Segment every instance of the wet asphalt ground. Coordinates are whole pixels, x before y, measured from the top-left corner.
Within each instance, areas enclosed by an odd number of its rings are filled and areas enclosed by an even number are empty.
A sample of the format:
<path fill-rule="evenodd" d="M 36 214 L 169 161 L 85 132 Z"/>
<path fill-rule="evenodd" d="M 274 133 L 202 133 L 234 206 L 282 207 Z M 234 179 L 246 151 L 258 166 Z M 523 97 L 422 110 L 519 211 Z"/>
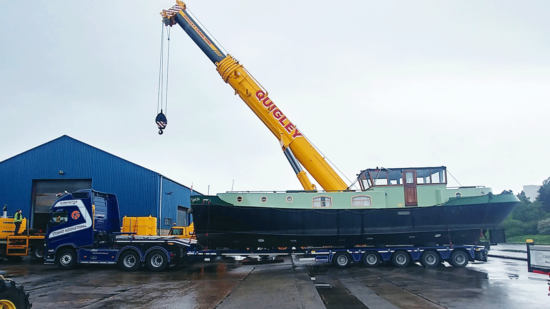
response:
<path fill-rule="evenodd" d="M 343 269 L 337 268 L 329 264 L 301 261 L 296 257 L 284 257 L 280 263 L 248 265 L 231 260 L 218 260 L 214 262 L 196 263 L 159 273 L 154 273 L 144 270 L 129 273 L 118 270 L 115 266 L 84 266 L 68 271 L 59 270 L 56 266 L 33 264 L 27 259 L 18 263 L 4 261 L 0 263 L 0 270 L 6 271 L 6 276 L 25 286 L 34 308 L 217 308 L 221 309 L 232 308 L 404 308 L 550 308 L 548 276 L 528 273 L 526 261 L 492 258 L 486 263 L 479 262 L 471 263 L 465 268 L 454 268 L 448 265 L 431 269 L 415 265 L 404 268 L 385 266 L 370 268 L 358 265 Z"/>

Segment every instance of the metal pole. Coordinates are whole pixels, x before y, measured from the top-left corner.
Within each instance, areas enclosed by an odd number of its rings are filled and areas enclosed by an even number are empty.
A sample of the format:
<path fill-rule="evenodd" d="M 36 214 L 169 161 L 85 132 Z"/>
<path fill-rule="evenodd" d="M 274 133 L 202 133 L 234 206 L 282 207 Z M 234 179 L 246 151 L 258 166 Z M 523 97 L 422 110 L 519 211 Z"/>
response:
<path fill-rule="evenodd" d="M 161 234 L 162 224 L 162 188 L 162 180 L 163 176 L 161 174 L 160 176 L 160 181 L 159 204 L 159 235 Z"/>

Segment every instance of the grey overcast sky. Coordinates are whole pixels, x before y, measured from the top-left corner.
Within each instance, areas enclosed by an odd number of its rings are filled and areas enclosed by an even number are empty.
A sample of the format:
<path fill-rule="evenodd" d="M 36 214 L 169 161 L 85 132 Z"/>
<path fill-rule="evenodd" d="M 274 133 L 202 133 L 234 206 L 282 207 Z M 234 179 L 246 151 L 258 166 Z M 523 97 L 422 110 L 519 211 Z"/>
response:
<path fill-rule="evenodd" d="M 188 8 L 232 56 L 236 57 L 270 93 L 270 97 L 335 166 L 352 182 L 359 170 L 375 167 L 445 166 L 462 185 L 486 185 L 498 193 L 507 188 L 519 193 L 524 185 L 539 184 L 550 175 L 550 1 L 406 1 L 188 0 Z M 160 11 L 175 5 L 175 1 L 0 1 L 0 162 L 65 134 L 162 174 L 203 193 L 218 193 L 233 190 L 275 190 L 302 189 L 273 135 L 221 79 L 212 64 L 178 25 L 172 28 L 168 105 L 168 126 L 163 136 L 158 135 L 154 119 L 156 115 L 161 25 Z M 450 177 L 449 185 L 459 185 Z"/>

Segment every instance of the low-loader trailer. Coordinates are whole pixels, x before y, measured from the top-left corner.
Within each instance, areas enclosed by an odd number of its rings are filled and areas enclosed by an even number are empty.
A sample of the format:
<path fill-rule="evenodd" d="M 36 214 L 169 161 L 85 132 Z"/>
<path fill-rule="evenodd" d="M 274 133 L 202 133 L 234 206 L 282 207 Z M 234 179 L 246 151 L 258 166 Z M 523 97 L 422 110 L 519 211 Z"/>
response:
<path fill-rule="evenodd" d="M 374 267 L 387 262 L 399 267 L 405 267 L 414 262 L 419 262 L 426 267 L 434 267 L 445 261 L 456 267 L 464 267 L 471 261 L 487 261 L 487 252 L 484 246 L 463 246 L 443 245 L 430 247 L 404 246 L 383 247 L 379 248 L 362 246 L 347 248 L 342 247 L 322 248 L 301 247 L 297 248 L 275 248 L 213 249 L 203 248 L 193 238 L 180 238 L 176 235 L 172 236 L 151 236 L 137 235 L 133 232 L 120 232 L 120 217 L 118 203 L 115 195 L 88 189 L 68 194 L 57 200 L 51 209 L 47 232 L 45 236 L 45 264 L 56 264 L 63 269 L 69 269 L 79 264 L 117 264 L 121 269 L 129 271 L 137 270 L 144 264 L 152 271 L 161 271 L 171 266 L 188 261 L 212 261 L 218 257 L 255 256 L 266 260 L 270 257 L 285 255 L 298 255 L 320 262 L 330 262 L 339 267 L 346 267 L 356 263 L 361 263 L 368 267 Z"/>
<path fill-rule="evenodd" d="M 138 270 L 144 263 L 150 271 L 160 271 L 186 260 L 188 248 L 193 241 L 188 239 L 182 239 L 172 236 L 144 236 L 120 232 L 121 223 L 117 198 L 114 194 L 109 194 L 87 189 L 68 194 L 57 200 L 50 210 L 50 219 L 45 237 L 45 264 L 56 264 L 63 269 L 69 269 L 79 264 L 117 264 L 121 269 L 130 271 Z"/>

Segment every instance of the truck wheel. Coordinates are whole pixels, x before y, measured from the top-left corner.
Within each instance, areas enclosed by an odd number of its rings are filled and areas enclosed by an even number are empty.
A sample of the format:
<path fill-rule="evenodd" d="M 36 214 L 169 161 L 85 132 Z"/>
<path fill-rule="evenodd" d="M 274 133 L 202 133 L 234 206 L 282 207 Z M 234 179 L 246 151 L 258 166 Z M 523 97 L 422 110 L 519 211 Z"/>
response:
<path fill-rule="evenodd" d="M 380 256 L 378 252 L 374 251 L 368 251 L 364 253 L 362 259 L 363 264 L 367 267 L 376 267 L 380 265 L 382 261 Z"/>
<path fill-rule="evenodd" d="M 146 263 L 149 270 L 159 272 L 165 270 L 168 265 L 168 261 L 166 255 L 163 251 L 159 250 L 154 250 L 148 254 L 146 259 Z"/>
<path fill-rule="evenodd" d="M 439 254 L 435 251 L 431 250 L 427 250 L 422 253 L 420 260 L 420 262 L 424 267 L 428 268 L 432 268 L 438 266 L 440 263 L 440 258 Z"/>
<path fill-rule="evenodd" d="M 454 250 L 451 254 L 450 258 L 449 259 L 449 263 L 454 267 L 460 268 L 464 267 L 468 264 L 469 260 L 467 253 L 462 250 Z"/>
<path fill-rule="evenodd" d="M 406 267 L 408 266 L 410 262 L 410 258 L 409 254 L 406 251 L 400 250 L 394 252 L 391 259 L 394 266 L 399 267 Z"/>
<path fill-rule="evenodd" d="M 0 308 L 19 309 L 27 309 L 32 307 L 29 301 L 29 293 L 24 293 L 24 286 L 16 286 L 15 282 L 10 280 L 5 280 L 0 279 Z"/>
<path fill-rule="evenodd" d="M 346 252 L 337 252 L 333 257 L 332 261 L 336 267 L 344 268 L 350 265 L 351 261 L 351 256 Z"/>
<path fill-rule="evenodd" d="M 59 268 L 64 269 L 71 269 L 75 267 L 76 265 L 76 254 L 75 250 L 68 248 L 64 249 L 61 249 L 56 255 L 56 262 Z"/>
<path fill-rule="evenodd" d="M 140 255 L 135 251 L 133 250 L 128 250 L 124 252 L 123 252 L 120 257 L 118 263 L 119 266 L 121 270 L 126 271 L 135 271 L 139 269 L 141 265 Z"/>

